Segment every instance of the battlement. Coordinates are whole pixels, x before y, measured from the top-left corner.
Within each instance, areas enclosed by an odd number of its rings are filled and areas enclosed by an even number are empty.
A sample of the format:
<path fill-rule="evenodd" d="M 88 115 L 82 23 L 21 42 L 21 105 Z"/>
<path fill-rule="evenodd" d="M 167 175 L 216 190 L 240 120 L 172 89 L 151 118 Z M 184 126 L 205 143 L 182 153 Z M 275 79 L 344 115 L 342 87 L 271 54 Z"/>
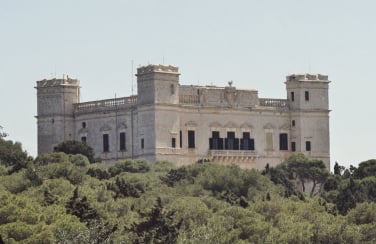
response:
<path fill-rule="evenodd" d="M 315 74 L 293 74 L 286 76 L 286 82 L 297 81 L 307 81 L 324 82 L 329 82 L 328 77 L 327 75 Z"/>
<path fill-rule="evenodd" d="M 43 87 L 47 87 L 64 86 L 79 86 L 80 83 L 78 79 L 73 79 L 68 77 L 66 78 L 61 78 L 45 79 L 38 81 L 37 82 L 37 88 Z"/>
<path fill-rule="evenodd" d="M 152 73 L 164 73 L 179 74 L 178 71 L 178 67 L 173 66 L 169 65 L 164 65 L 158 64 L 160 65 L 150 65 L 139 67 L 137 70 L 137 76 L 140 75 Z"/>

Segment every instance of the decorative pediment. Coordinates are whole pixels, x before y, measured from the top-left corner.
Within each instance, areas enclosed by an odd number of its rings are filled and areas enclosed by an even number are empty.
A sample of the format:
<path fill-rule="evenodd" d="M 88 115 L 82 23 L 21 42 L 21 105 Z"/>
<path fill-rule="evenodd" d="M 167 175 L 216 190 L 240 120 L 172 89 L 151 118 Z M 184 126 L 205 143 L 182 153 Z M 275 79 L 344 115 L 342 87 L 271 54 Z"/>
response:
<path fill-rule="evenodd" d="M 83 134 L 87 134 L 88 133 L 88 129 L 86 128 L 81 128 L 78 132 L 78 134 L 82 135 Z"/>
<path fill-rule="evenodd" d="M 104 124 L 106 125 L 103 125 L 100 129 L 101 132 L 106 131 L 110 131 L 111 129 L 111 128 L 108 124 Z"/>
<path fill-rule="evenodd" d="M 231 121 L 227 123 L 224 127 L 229 128 L 238 128 L 237 124 Z"/>
<path fill-rule="evenodd" d="M 243 123 L 240 127 L 240 128 L 245 129 L 252 129 L 253 127 L 251 124 L 247 123 Z"/>
<path fill-rule="evenodd" d="M 220 128 L 223 126 L 218 122 L 213 122 L 209 124 L 209 127 L 212 128 Z"/>
<path fill-rule="evenodd" d="M 127 126 L 125 122 L 120 124 L 119 123 L 118 128 L 120 130 L 126 130 L 127 128 Z"/>
<path fill-rule="evenodd" d="M 187 121 L 189 122 L 185 123 L 185 126 L 188 127 L 197 127 L 197 123 L 193 121 Z"/>
<path fill-rule="evenodd" d="M 275 127 L 273 124 L 269 123 L 268 123 L 262 128 L 267 129 L 274 129 Z"/>
<path fill-rule="evenodd" d="M 288 124 L 284 124 L 278 128 L 281 130 L 289 130 L 290 129 L 290 125 Z"/>

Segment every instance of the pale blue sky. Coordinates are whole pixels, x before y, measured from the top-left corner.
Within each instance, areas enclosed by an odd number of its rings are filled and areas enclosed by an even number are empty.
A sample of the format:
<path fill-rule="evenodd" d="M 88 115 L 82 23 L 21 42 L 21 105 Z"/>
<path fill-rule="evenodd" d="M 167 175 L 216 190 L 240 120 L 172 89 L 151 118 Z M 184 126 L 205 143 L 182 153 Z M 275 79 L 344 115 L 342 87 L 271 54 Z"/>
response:
<path fill-rule="evenodd" d="M 20 141 L 30 154 L 36 155 L 36 100 L 35 81 L 65 74 L 80 79 L 82 88 L 81 92 L 83 101 L 115 97 L 131 95 L 131 60 L 134 60 L 134 67 L 151 63 L 173 64 L 180 67 L 182 84 L 201 84 L 226 85 L 228 80 L 233 80 L 236 87 L 258 89 L 260 97 L 286 98 L 284 80 L 286 75 L 292 73 L 320 73 L 330 75 L 330 92 L 331 160 L 347 166 L 376 157 L 374 139 L 376 135 L 374 127 L 376 123 L 375 101 L 376 79 L 375 71 L 376 41 L 376 1 L 300 0 L 248 1 L 158 0 L 122 0 L 63 0 L 0 0 L 0 123 L 10 135 L 10 139 Z"/>

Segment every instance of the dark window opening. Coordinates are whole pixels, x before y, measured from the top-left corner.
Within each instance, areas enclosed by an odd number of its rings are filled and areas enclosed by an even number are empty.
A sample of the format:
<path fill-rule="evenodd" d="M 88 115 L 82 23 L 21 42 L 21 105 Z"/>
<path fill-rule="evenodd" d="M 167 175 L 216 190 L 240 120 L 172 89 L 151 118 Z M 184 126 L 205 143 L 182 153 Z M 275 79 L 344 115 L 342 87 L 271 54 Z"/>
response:
<path fill-rule="evenodd" d="M 309 92 L 307 91 L 305 91 L 305 100 L 308 101 L 309 101 Z"/>
<path fill-rule="evenodd" d="M 144 149 L 144 139 L 142 137 L 141 142 L 141 149 Z"/>
<path fill-rule="evenodd" d="M 292 120 L 292 126 L 295 127 L 296 123 L 295 124 L 295 120 Z"/>
<path fill-rule="evenodd" d="M 120 135 L 120 149 L 121 151 L 125 151 L 126 149 L 126 134 L 125 132 L 121 132 Z"/>
<path fill-rule="evenodd" d="M 306 151 L 311 151 L 311 142 L 310 141 L 306 141 Z"/>
<path fill-rule="evenodd" d="M 176 148 L 176 138 L 171 138 L 171 146 L 172 148 Z"/>
<path fill-rule="evenodd" d="M 195 148 L 195 131 L 191 130 L 188 130 L 188 148 Z"/>
<path fill-rule="evenodd" d="M 280 150 L 288 150 L 288 134 L 286 133 L 282 133 L 279 135 L 280 143 Z"/>
<path fill-rule="evenodd" d="M 240 141 L 240 150 L 255 150 L 254 139 L 250 138 L 250 133 L 248 132 L 243 132 L 243 137 Z"/>
<path fill-rule="evenodd" d="M 296 143 L 295 142 L 291 142 L 291 149 L 294 153 L 296 150 Z"/>
<path fill-rule="evenodd" d="M 82 136 L 84 137 L 81 137 L 81 142 L 86 144 L 87 139 L 86 136 Z"/>
<path fill-rule="evenodd" d="M 182 132 L 180 129 L 179 136 L 179 140 L 180 148 L 182 148 Z"/>
<path fill-rule="evenodd" d="M 239 139 L 237 138 L 235 138 L 235 132 L 227 132 L 227 138 L 225 140 L 225 149 L 228 150 L 239 150 Z"/>
<path fill-rule="evenodd" d="M 82 122 L 82 128 L 86 128 L 86 122 Z"/>
<path fill-rule="evenodd" d="M 103 152 L 109 152 L 109 135 L 107 134 L 103 134 Z"/>
<path fill-rule="evenodd" d="M 291 92 L 291 101 L 294 101 L 295 100 L 294 93 L 295 92 Z"/>
<path fill-rule="evenodd" d="M 217 131 L 212 131 L 212 136 L 213 137 L 209 138 L 209 149 L 212 150 L 223 150 L 223 138 L 220 138 L 220 133 Z"/>
<path fill-rule="evenodd" d="M 174 95 L 175 93 L 175 88 L 174 84 L 172 84 L 170 85 L 171 95 Z"/>

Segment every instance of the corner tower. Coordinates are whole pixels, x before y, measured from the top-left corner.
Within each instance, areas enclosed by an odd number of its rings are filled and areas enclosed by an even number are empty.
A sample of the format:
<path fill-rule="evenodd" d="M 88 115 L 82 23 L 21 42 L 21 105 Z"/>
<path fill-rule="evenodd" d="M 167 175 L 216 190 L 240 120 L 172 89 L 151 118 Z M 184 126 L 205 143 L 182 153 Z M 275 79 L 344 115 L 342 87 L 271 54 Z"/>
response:
<path fill-rule="evenodd" d="M 79 80 L 68 78 L 59 79 L 53 78 L 55 79 L 37 81 L 37 86 L 35 87 L 37 90 L 37 109 L 38 143 L 38 154 L 52 152 L 54 147 L 61 142 L 74 139 L 74 118 L 73 113 L 74 109 L 73 105 L 79 102 Z"/>
<path fill-rule="evenodd" d="M 308 157 L 322 160 L 328 168 L 330 170 L 329 116 L 329 98 L 328 94 L 329 84 L 328 76 L 318 74 L 314 75 L 310 74 L 294 74 L 286 77 L 286 85 L 287 95 L 289 102 L 290 109 L 291 129 L 292 136 L 291 139 L 291 147 L 293 151 L 305 153 Z"/>

